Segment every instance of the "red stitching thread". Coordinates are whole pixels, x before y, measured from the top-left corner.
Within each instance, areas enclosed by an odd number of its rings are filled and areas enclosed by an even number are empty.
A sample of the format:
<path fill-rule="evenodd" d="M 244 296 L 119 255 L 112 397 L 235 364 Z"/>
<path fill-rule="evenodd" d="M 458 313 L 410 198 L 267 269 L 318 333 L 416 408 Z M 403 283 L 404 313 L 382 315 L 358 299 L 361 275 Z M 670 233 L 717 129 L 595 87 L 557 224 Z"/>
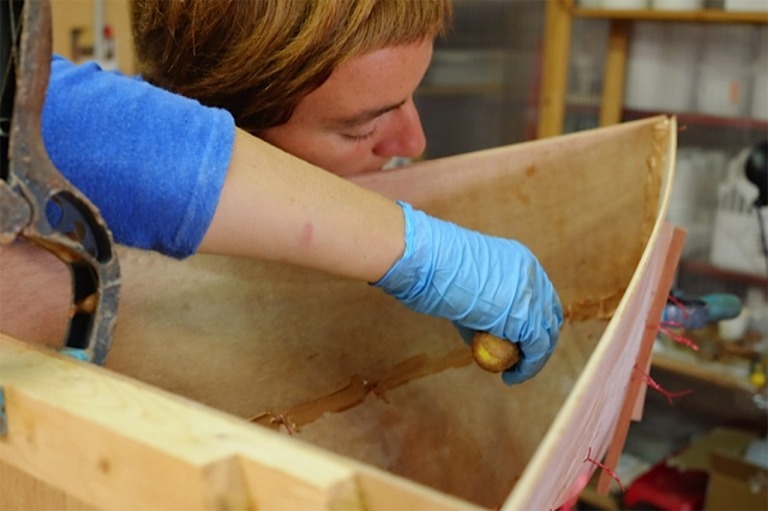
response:
<path fill-rule="evenodd" d="M 588 453 L 586 458 L 585 458 L 584 462 L 589 462 L 595 465 L 610 475 L 617 483 L 622 493 L 626 491 L 622 484 L 620 479 L 616 473 L 611 469 L 604 464 L 592 458 L 591 457 L 591 447 L 589 447 Z"/>
<path fill-rule="evenodd" d="M 671 328 L 683 328 L 680 323 L 673 321 L 662 321 L 659 327 L 659 332 L 665 335 L 674 341 L 687 347 L 695 351 L 699 351 L 699 346 L 689 338 L 677 333 L 673 332 Z"/>
<path fill-rule="evenodd" d="M 635 364 L 634 369 L 638 371 L 648 386 L 653 388 L 666 396 L 671 405 L 673 397 L 678 397 L 689 394 L 693 392 L 691 389 L 684 391 L 673 393 L 668 391 L 664 389 L 655 381 L 647 374 L 636 365 Z"/>

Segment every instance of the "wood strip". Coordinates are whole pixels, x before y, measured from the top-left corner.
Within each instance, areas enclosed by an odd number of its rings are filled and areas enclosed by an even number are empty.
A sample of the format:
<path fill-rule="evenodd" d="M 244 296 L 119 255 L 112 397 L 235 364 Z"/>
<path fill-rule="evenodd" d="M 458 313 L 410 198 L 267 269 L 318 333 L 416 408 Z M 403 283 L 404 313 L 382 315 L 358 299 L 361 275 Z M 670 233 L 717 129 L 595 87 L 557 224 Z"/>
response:
<path fill-rule="evenodd" d="M 660 277 L 659 284 L 659 289 L 666 289 L 668 294 L 674 283 L 674 278 L 682 252 L 686 234 L 684 230 L 675 226 L 669 250 L 668 259 L 663 268 L 664 272 Z M 646 331 L 647 338 L 643 343 L 638 359 L 637 365 L 646 375 L 650 375 L 653 347 L 658 334 L 658 326 L 652 321 L 654 317 L 661 318 L 666 300 L 666 295 L 663 303 L 660 295 L 655 309 L 649 316 Z M 641 384 L 638 389 L 632 414 L 632 420 L 637 421 L 641 420 L 647 391 L 647 385 Z M 671 271 L 673 275 L 665 275 Z"/>
<path fill-rule="evenodd" d="M 646 385 L 638 371 L 646 371 L 649 366 L 654 341 L 658 332 L 659 322 L 670 290 L 673 282 L 675 273 L 685 239 L 685 232 L 666 224 L 663 239 L 658 242 L 665 247 L 663 253 L 667 256 L 657 262 L 661 274 L 656 278 L 652 279 L 656 286 L 652 290 L 653 302 L 648 313 L 641 345 L 636 362 L 637 370 L 632 372 L 631 377 L 623 407 L 618 418 L 617 424 L 604 463 L 609 470 L 615 471 L 626 440 L 630 424 L 633 419 L 638 420 L 639 411 L 638 406 L 642 407 L 642 399 Z M 598 493 L 606 494 L 613 479 L 607 471 L 603 471 L 600 475 L 597 486 Z"/>
<path fill-rule="evenodd" d="M 656 125 L 654 149 L 646 160 L 649 166 L 648 180 L 653 181 L 663 175 L 658 206 L 655 210 L 652 232 L 642 258 L 614 317 L 609 324 L 585 369 L 531 462 L 517 487 L 504 504 L 505 510 L 554 508 L 573 499 L 587 483 L 596 467 L 586 459 L 601 460 L 607 449 L 616 425 L 644 333 L 651 304 L 652 275 L 646 274 L 656 257 L 665 257 L 665 249 L 659 242 L 669 201 L 674 170 L 676 134 L 676 123 L 671 119 L 669 123 Z"/>

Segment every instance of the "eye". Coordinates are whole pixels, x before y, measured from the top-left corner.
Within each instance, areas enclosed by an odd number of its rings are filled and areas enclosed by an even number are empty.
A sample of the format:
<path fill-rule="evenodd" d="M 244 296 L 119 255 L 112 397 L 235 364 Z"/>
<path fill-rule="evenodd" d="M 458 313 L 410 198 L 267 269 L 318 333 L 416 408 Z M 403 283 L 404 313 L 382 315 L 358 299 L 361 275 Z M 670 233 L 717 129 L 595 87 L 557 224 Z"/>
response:
<path fill-rule="evenodd" d="M 341 130 L 341 134 L 342 138 L 352 143 L 362 142 L 374 136 L 377 132 L 380 116 L 366 122 L 358 124 L 354 126 L 350 126 L 345 130 Z"/>
<path fill-rule="evenodd" d="M 370 138 L 376 133 L 376 129 L 374 128 L 369 131 L 361 134 L 342 134 L 343 138 L 352 142 L 360 142 Z"/>

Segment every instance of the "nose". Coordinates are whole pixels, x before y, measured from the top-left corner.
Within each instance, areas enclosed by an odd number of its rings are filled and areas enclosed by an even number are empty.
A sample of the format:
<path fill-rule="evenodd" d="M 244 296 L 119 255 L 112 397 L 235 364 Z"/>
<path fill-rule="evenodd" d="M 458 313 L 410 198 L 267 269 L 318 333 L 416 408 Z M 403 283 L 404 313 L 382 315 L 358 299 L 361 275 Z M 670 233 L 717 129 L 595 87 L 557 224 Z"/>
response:
<path fill-rule="evenodd" d="M 417 109 L 412 98 L 399 108 L 391 112 L 384 135 L 374 149 L 376 155 L 388 158 L 397 157 L 416 158 L 424 152 L 426 145 L 426 139 Z"/>

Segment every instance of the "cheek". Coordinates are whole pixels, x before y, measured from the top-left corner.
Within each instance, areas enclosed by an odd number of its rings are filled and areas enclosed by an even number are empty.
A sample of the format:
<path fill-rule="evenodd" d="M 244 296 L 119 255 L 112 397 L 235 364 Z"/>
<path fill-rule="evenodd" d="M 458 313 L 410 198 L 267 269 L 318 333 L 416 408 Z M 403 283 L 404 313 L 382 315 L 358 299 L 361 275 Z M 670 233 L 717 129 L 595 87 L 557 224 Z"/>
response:
<path fill-rule="evenodd" d="M 365 156 L 370 154 L 371 148 L 365 143 L 349 144 L 342 142 L 339 143 L 327 144 L 320 148 L 316 148 L 314 160 L 310 162 L 335 174 L 343 177 L 361 173 L 370 170 L 370 163 Z"/>
<path fill-rule="evenodd" d="M 370 152 L 370 148 L 363 144 L 350 144 L 339 140 L 335 137 L 308 137 L 302 141 L 291 141 L 290 146 L 280 148 L 287 152 L 323 169 L 340 176 L 347 176 L 365 171 L 365 154 Z"/>
<path fill-rule="evenodd" d="M 292 155 L 316 165 L 325 168 L 323 163 L 332 153 L 329 144 L 316 134 L 310 133 L 306 133 L 293 129 L 287 129 L 283 126 L 267 130 L 259 135 L 263 140 Z"/>
<path fill-rule="evenodd" d="M 379 141 L 376 137 L 362 142 L 352 143 L 345 141 L 334 135 L 286 129 L 274 128 L 261 133 L 260 138 L 290 154 L 321 168 L 340 176 L 348 176 L 378 169 L 382 165 L 379 161 L 371 162 L 372 150 Z"/>

